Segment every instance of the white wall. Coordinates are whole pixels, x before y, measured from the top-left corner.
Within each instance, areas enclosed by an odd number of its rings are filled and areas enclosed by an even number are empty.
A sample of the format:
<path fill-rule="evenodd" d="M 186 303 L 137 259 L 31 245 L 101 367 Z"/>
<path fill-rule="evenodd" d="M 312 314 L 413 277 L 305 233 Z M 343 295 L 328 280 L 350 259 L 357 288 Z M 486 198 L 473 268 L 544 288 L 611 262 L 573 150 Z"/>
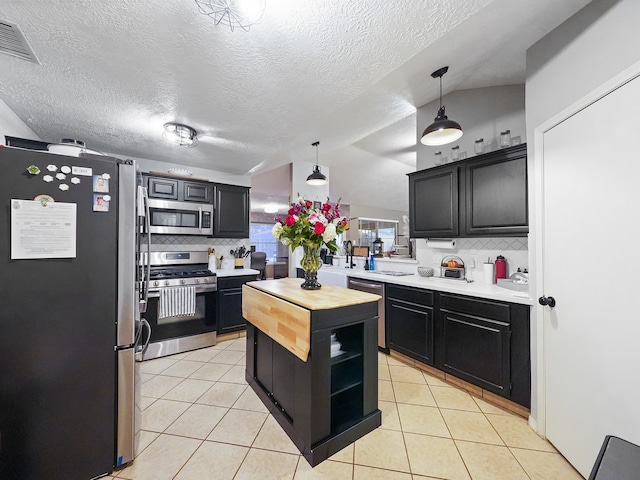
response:
<path fill-rule="evenodd" d="M 639 38 L 637 25 L 640 18 L 640 0 L 595 0 L 536 43 L 527 51 L 526 110 L 527 135 L 532 140 L 534 129 L 630 66 L 640 60 L 640 51 L 637 47 Z M 535 232 L 538 227 L 535 222 L 539 200 L 535 198 L 534 184 L 535 152 L 534 145 L 531 141 L 528 145 L 530 238 L 529 247 L 530 265 L 535 265 Z M 534 304 L 532 319 L 532 359 L 532 396 L 531 417 L 538 422 L 538 376 L 542 369 L 536 354 L 537 348 L 537 308 Z M 537 272 L 532 271 L 531 282 L 535 286 Z M 611 115 L 606 121 L 616 116 L 614 111 Z M 602 141 L 607 141 L 605 132 Z"/>
<path fill-rule="evenodd" d="M 443 97 L 443 104 L 446 109 L 447 116 L 461 125 L 464 133 L 461 139 L 448 145 L 432 147 L 422 145 L 419 140 L 425 128 L 432 123 L 437 114 L 439 99 L 421 107 L 417 111 L 417 161 L 416 170 L 424 169 L 435 165 L 435 152 L 439 151 L 451 161 L 451 146 L 460 145 L 460 151 L 467 151 L 467 158 L 475 155 L 474 150 L 474 143 L 477 138 L 483 138 L 485 145 L 490 145 L 492 151 L 498 149 L 500 132 L 507 129 L 511 131 L 511 137 L 520 136 L 522 144 L 526 142 L 525 118 L 525 85 L 508 85 L 501 86 L 455 91 Z"/>
<path fill-rule="evenodd" d="M 16 114 L 8 107 L 4 101 L 0 100 L 0 144 L 5 144 L 5 135 L 36 140 L 41 140 Z"/>
<path fill-rule="evenodd" d="M 391 220 L 398 221 L 400 226 L 402 226 L 403 216 L 408 216 L 408 212 L 374 207 L 363 205 L 350 204 L 349 207 L 349 217 L 354 218 L 358 217 Z M 399 234 L 402 234 L 400 230 Z"/>

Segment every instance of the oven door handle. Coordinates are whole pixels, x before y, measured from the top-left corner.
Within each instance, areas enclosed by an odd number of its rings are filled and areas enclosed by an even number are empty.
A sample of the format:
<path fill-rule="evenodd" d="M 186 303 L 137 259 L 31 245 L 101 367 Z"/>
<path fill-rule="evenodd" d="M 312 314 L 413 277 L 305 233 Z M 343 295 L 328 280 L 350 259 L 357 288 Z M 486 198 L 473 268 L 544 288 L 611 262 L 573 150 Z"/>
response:
<path fill-rule="evenodd" d="M 200 294 L 213 293 L 217 291 L 217 286 L 212 286 L 208 287 L 204 286 L 196 286 L 196 295 Z M 149 292 L 148 297 L 153 299 L 156 298 L 160 298 L 160 291 L 158 290 L 151 290 L 153 291 Z M 172 287 L 168 287 L 166 288 L 170 288 Z"/>

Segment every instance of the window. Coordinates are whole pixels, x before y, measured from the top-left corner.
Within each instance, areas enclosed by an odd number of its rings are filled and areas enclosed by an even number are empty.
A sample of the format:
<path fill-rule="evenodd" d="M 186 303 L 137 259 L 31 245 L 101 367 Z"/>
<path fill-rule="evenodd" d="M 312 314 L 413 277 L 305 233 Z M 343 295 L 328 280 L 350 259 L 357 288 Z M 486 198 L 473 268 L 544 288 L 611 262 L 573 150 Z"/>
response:
<path fill-rule="evenodd" d="M 273 223 L 265 224 L 267 223 L 250 223 L 250 241 L 252 246 L 255 246 L 256 251 L 266 252 L 267 259 L 272 259 L 278 255 L 278 247 L 279 241 L 273 237 L 272 232 Z"/>
<path fill-rule="evenodd" d="M 379 237 L 383 242 L 383 251 L 387 252 L 388 251 L 394 250 L 394 246 L 397 232 L 398 222 L 394 221 L 368 219 L 360 218 L 358 219 L 359 233 L 359 241 L 358 245 L 365 246 L 369 246 L 371 252 L 373 252 L 373 242 Z"/>

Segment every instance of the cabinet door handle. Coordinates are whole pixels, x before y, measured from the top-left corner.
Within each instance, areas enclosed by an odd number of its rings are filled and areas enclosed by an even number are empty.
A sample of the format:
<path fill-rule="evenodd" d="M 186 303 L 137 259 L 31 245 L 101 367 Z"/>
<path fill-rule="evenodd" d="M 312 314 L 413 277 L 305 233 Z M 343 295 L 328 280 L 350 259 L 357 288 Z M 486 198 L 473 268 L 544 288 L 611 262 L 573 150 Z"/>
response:
<path fill-rule="evenodd" d="M 547 297 L 545 296 L 541 296 L 538 301 L 540 305 L 544 306 L 548 306 L 551 308 L 555 307 L 556 303 L 555 299 L 551 296 Z"/>

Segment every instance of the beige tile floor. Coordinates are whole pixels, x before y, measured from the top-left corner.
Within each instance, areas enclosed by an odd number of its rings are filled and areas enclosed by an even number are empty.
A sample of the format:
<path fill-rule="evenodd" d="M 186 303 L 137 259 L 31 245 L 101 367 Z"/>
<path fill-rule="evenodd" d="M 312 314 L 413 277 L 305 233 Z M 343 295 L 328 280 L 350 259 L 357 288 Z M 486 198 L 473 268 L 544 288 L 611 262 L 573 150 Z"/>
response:
<path fill-rule="evenodd" d="M 410 480 L 447 479 L 498 480 L 502 479 L 567 480 L 582 478 L 549 443 L 537 436 L 528 426 L 526 421 L 386 355 L 379 354 L 379 406 L 383 414 L 382 426 L 314 468 L 309 465 L 244 380 L 244 362 L 245 338 L 226 340 L 213 347 L 154 360 L 143 363 L 143 413 L 140 451 L 133 464 L 107 478 L 139 480 Z"/>

